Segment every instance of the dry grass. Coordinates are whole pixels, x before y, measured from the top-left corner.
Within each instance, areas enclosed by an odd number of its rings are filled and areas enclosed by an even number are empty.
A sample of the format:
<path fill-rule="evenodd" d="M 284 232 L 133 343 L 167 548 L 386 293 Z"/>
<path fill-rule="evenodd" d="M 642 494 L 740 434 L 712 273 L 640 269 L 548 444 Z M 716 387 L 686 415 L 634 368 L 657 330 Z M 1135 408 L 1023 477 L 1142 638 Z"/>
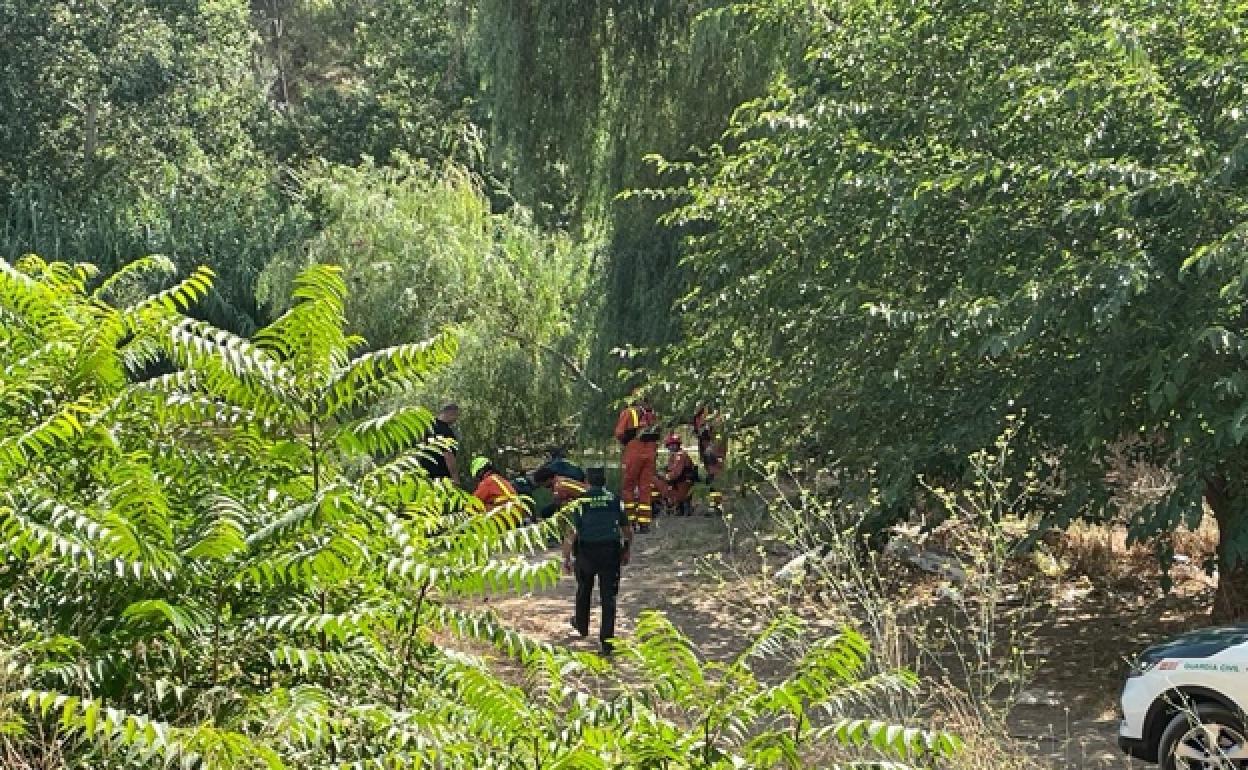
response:
<path fill-rule="evenodd" d="M 1213 582 L 1202 568 L 1217 546 L 1217 527 L 1209 516 L 1193 531 L 1179 530 L 1168 537 L 1176 559 L 1169 573 L 1175 589 L 1165 593 L 1155 544 L 1128 544 L 1124 525 L 1080 523 L 1044 536 L 1034 551 L 1017 548 L 1040 525 L 1035 518 L 1014 513 L 1031 509 L 1023 498 L 1007 500 L 995 495 L 1010 486 L 988 482 L 950 492 L 932 489 L 934 529 L 914 527 L 905 534 L 925 551 L 952 558 L 968 568 L 969 585 L 961 585 L 896 560 L 855 561 L 850 557 L 816 581 L 779 589 L 790 601 L 823 604 L 831 614 L 850 615 L 866 629 L 885 665 L 903 665 L 919 671 L 927 685 L 921 711 L 933 726 L 948 726 L 981 745 L 969 747 L 965 767 L 1060 769 L 1133 767 L 1114 745 L 1115 707 L 1128 657 L 1146 646 L 1204 622 Z M 786 488 L 766 497 L 775 519 L 777 505 L 799 498 L 804 503 L 778 513 L 811 539 L 785 536 L 807 550 L 819 546 L 851 511 L 833 508 L 813 509 L 801 490 Z M 1125 515 L 1165 493 L 1166 478 L 1137 466 L 1117 475 Z M 772 555 L 781 564 L 786 553 Z"/>
<path fill-rule="evenodd" d="M 0 734 L 0 766 L 7 770 L 59 770 L 67 766 L 61 744 L 58 739 L 44 734 L 44 725 L 35 724 L 32 732 L 19 738 L 13 735 Z M 5 724 L 6 729 L 13 733 L 18 731 L 18 723 Z M 20 730 L 26 731 L 28 726 L 22 725 Z"/>
<path fill-rule="evenodd" d="M 1128 544 L 1128 534 L 1125 526 L 1114 524 L 1097 525 L 1077 522 L 1064 531 L 1046 540 L 1055 557 L 1068 575 L 1086 577 L 1095 582 L 1118 584 L 1124 580 L 1136 580 L 1142 575 L 1158 573 L 1158 563 L 1155 545 L 1143 543 Z M 1215 554 L 1218 540 L 1218 528 L 1212 516 L 1206 514 L 1197 530 L 1182 528 L 1170 534 L 1169 541 L 1179 564 L 1202 565 Z"/>

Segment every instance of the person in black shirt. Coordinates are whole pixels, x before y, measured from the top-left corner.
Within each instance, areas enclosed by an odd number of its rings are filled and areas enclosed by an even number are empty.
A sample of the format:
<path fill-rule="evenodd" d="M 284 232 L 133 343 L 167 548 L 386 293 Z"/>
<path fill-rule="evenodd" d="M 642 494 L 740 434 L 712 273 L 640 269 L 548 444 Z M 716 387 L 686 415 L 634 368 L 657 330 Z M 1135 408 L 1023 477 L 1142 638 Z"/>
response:
<path fill-rule="evenodd" d="M 421 464 L 431 479 L 449 478 L 454 484 L 459 482 L 456 458 L 459 447 L 459 438 L 453 426 L 459 418 L 460 410 L 458 404 L 448 403 L 440 409 L 425 439 L 427 443 L 434 443 L 433 455 L 422 460 Z"/>

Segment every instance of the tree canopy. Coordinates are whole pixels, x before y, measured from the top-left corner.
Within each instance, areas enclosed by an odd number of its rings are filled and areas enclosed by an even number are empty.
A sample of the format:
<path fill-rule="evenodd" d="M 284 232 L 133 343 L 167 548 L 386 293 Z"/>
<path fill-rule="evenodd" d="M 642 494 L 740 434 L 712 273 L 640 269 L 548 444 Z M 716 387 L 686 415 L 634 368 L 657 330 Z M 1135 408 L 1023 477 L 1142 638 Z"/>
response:
<path fill-rule="evenodd" d="M 787 30 L 754 21 L 720 0 L 694 0 L 658 6 L 625 0 L 563 8 L 551 3 L 263 0 L 172 4 L 119 0 L 82 14 L 59 2 L 0 4 L 0 30 L 16 43 L 0 54 L 5 146 L 0 155 L 0 207 L 7 223 L 0 233 L 0 252 L 13 260 L 28 252 L 115 269 L 136 253 L 166 253 L 184 270 L 207 263 L 218 276 L 212 295 L 193 312 L 243 334 L 272 319 L 254 293 L 258 278 L 272 260 L 322 252 L 328 215 L 306 205 L 320 194 L 304 185 L 321 178 L 325 164 L 372 174 L 375 187 L 411 159 L 434 181 L 448 162 L 468 173 L 496 215 L 517 207 L 551 245 L 568 236 L 595 258 L 587 273 L 595 316 L 579 313 L 578 344 L 530 360 L 565 357 L 564 380 L 534 411 L 543 415 L 579 415 L 573 427 L 583 438 L 605 434 L 616 401 L 637 378 L 618 375 L 655 367 L 658 349 L 680 335 L 669 309 L 682 292 L 680 230 L 658 223 L 665 201 L 615 200 L 618 190 L 657 182 L 643 158 L 648 153 L 684 154 L 715 139 L 740 101 L 761 93 L 771 72 L 795 46 Z M 573 380 L 596 384 L 570 395 Z M 529 379 L 550 391 L 544 374 Z M 527 405 L 533 391 L 510 398 Z M 554 398 L 577 401 L 551 409 Z"/>
<path fill-rule="evenodd" d="M 351 289 L 347 324 L 377 345 L 410 343 L 450 324 L 461 355 L 412 399 L 462 401 L 478 416 L 469 437 L 481 447 L 535 447 L 551 439 L 598 441 L 630 387 L 648 382 L 667 418 L 685 418 L 697 401 L 721 401 L 749 454 L 843 465 L 859 481 L 875 473 L 891 516 L 908 511 L 919 476 L 957 478 L 967 454 L 991 442 L 1007 415 L 1021 415 L 1038 472 L 1052 478 L 1052 520 L 1104 516 L 1115 504 L 1109 462 L 1148 462 L 1181 479 L 1170 495 L 1135 516 L 1132 534 L 1145 538 L 1197 519 L 1203 498 L 1223 520 L 1223 570 L 1241 561 L 1239 466 L 1247 426 L 1240 355 L 1244 143 L 1242 3 L 1115 1 L 1087 9 L 1075 2 L 978 3 L 806 0 L 640 2 L 237 0 L 166 3 L 108 0 L 85 12 L 73 3 L 0 1 L 0 113 L 0 252 L 117 269 L 135 254 L 164 254 L 184 273 L 204 263 L 218 278 L 190 314 L 244 336 L 275 320 L 299 271 L 313 264 L 343 265 Z"/>
<path fill-rule="evenodd" d="M 673 223 L 701 227 L 687 261 L 692 290 L 684 305 L 690 322 L 671 366 L 687 386 L 709 379 L 764 452 L 791 453 L 793 447 L 857 473 L 876 471 L 894 500 L 906 502 L 917 475 L 956 476 L 959 459 L 992 441 L 1007 415 L 1022 416 L 1031 458 L 1054 484 L 1054 519 L 1101 513 L 1113 499 L 1107 461 L 1122 452 L 1172 470 L 1181 481 L 1167 498 L 1137 514 L 1131 532 L 1141 538 L 1200 520 L 1202 496 L 1212 504 L 1222 528 L 1220 613 L 1231 617 L 1247 610 L 1235 581 L 1248 557 L 1247 499 L 1241 491 L 1245 436 L 1242 250 L 1246 159 L 1242 4 L 1121 2 L 1092 7 L 1076 3 L 844 2 L 819 3 L 819 13 L 788 16 L 812 35 L 802 66 L 777 77 L 768 96 L 744 107 L 705 161 L 672 170 L 693 175 Z"/>

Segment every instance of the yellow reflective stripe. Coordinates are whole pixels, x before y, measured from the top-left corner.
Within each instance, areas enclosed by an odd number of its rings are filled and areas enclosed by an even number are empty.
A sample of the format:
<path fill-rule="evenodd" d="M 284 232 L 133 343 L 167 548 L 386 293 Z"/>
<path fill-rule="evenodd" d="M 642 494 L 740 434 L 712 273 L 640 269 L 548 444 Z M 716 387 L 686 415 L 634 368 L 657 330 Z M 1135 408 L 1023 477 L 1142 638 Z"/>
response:
<path fill-rule="evenodd" d="M 507 483 L 503 481 L 501 475 L 497 474 L 492 474 L 499 498 L 509 501 L 519 501 L 520 497 L 518 493 Z"/>
<path fill-rule="evenodd" d="M 640 412 L 635 408 L 630 407 L 628 411 L 629 411 L 631 417 L 632 427 L 637 429 L 640 425 Z"/>

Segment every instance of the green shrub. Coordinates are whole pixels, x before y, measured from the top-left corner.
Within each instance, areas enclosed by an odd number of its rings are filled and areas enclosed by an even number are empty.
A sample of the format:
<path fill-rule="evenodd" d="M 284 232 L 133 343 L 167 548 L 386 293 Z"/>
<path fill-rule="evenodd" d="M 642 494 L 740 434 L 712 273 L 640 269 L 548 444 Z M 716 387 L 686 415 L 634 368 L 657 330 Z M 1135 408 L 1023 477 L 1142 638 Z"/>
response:
<path fill-rule="evenodd" d="M 374 345 L 392 345 L 423 339 L 450 323 L 459 343 L 459 356 L 416 390 L 418 398 L 429 404 L 452 399 L 463 407 L 462 429 L 469 450 L 492 453 L 506 446 L 532 450 L 574 434 L 585 389 L 590 387 L 582 375 L 590 313 L 586 312 L 589 253 L 566 236 L 540 231 L 521 208 L 495 215 L 477 177 L 453 165 L 434 169 L 400 156 L 395 167 L 314 165 L 303 179 L 304 204 L 324 226 L 316 238 L 278 255 L 266 266 L 258 287 L 259 300 L 277 313 L 285 308 L 293 281 L 308 265 L 339 264 L 352 293 L 346 304 L 347 327 Z"/>
<path fill-rule="evenodd" d="M 549 586 L 559 577 L 557 560 L 528 558 L 560 523 L 517 527 L 507 511 L 485 516 L 471 497 L 418 471 L 431 414 L 408 406 L 379 413 L 375 405 L 415 389 L 454 355 L 454 341 L 445 335 L 352 357 L 361 340 L 345 333 L 346 288 L 339 269 L 316 265 L 297 276 L 290 309 L 248 340 L 182 315 L 211 288 L 207 270 L 137 302 L 108 304 L 128 286 L 173 271 L 166 259 L 143 259 L 97 286 L 93 268 L 25 258 L 13 266 L 0 260 L 0 580 L 6 600 L 0 611 L 0 753 L 10 765 L 116 768 L 442 767 L 797 767 L 799 743 L 825 739 L 873 745 L 895 757 L 953 750 L 953 740 L 871 722 L 809 723 L 806 711 L 878 682 L 859 678 L 866 647 L 851 633 L 815 647 L 785 683 L 767 688 L 751 678 L 746 657 L 726 667 L 704 666 L 664 621 L 647 616 L 625 653 L 642 663 L 645 684 L 603 700 L 567 683 L 606 668 L 598 658 L 573 654 L 517 633 L 461 600 L 493 591 Z M 503 681 L 479 651 L 491 645 L 529 668 L 528 687 Z M 788 629 L 775 629 L 749 652 L 764 655 Z M 160 359 L 171 373 L 143 380 L 135 376 Z M 679 757 L 657 753 L 664 744 L 690 749 Z"/>

